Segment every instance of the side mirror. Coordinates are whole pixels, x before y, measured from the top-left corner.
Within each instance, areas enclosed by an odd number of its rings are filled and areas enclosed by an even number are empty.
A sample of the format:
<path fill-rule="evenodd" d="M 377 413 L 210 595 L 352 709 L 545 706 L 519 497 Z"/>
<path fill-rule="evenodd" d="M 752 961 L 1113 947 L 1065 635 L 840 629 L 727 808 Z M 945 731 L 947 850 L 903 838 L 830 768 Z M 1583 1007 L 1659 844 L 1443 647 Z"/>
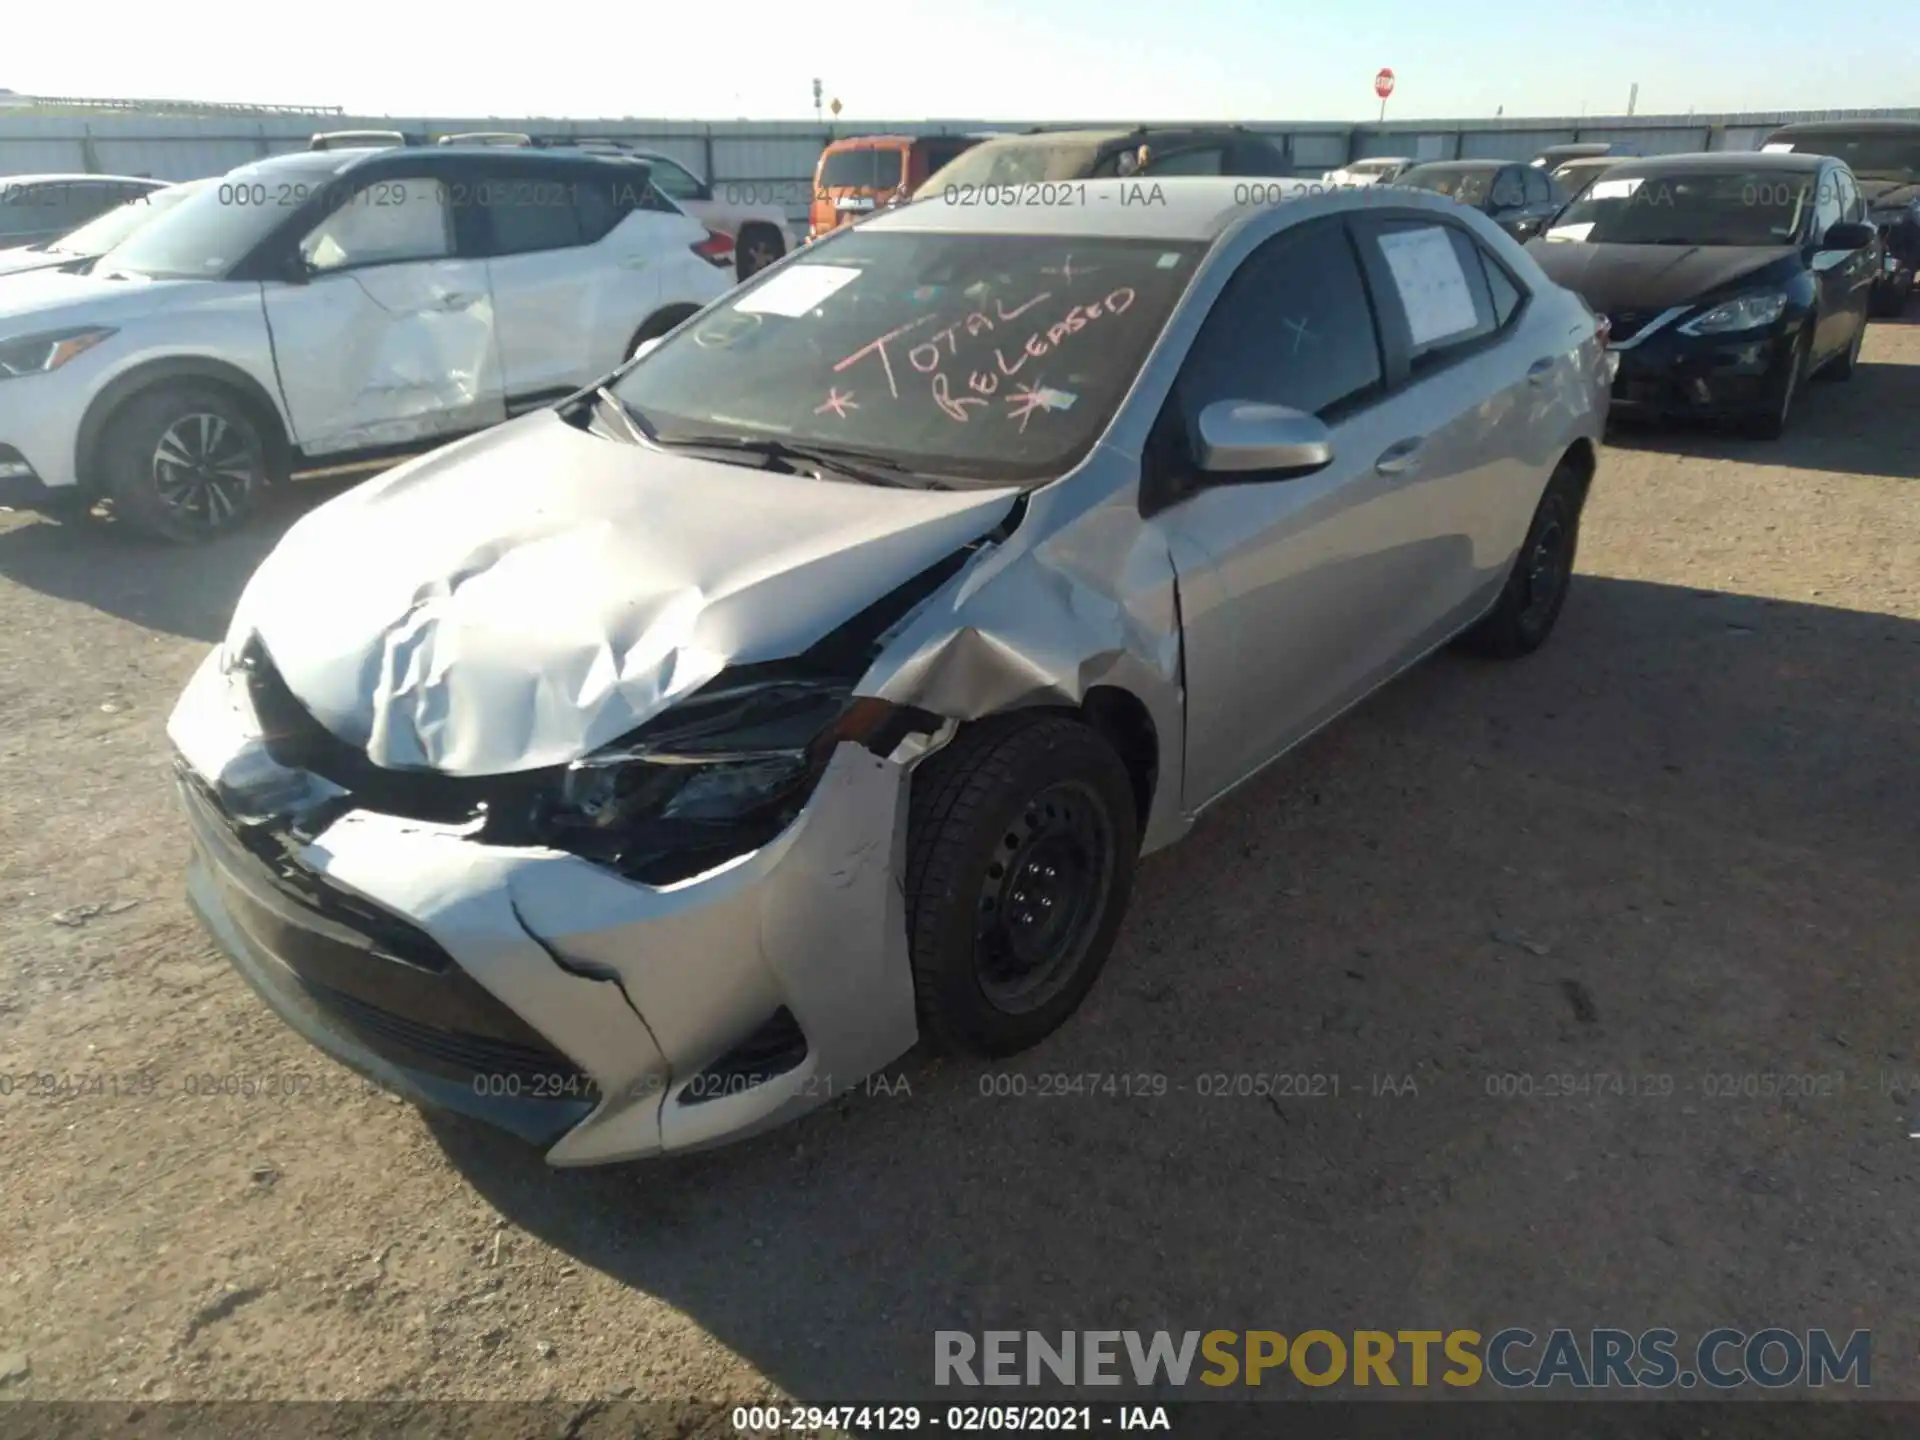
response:
<path fill-rule="evenodd" d="M 1858 250 L 1872 245 L 1877 238 L 1878 231 L 1871 225 L 1858 222 L 1841 222 L 1830 227 L 1819 246 L 1821 252 Z"/>
<path fill-rule="evenodd" d="M 291 250 L 282 268 L 282 278 L 288 283 L 298 285 L 309 284 L 315 273 L 311 264 L 299 250 Z"/>
<path fill-rule="evenodd" d="M 1288 407 L 1238 400 L 1224 400 L 1207 405 L 1199 415 L 1198 466 L 1209 475 L 1233 476 L 1276 471 L 1304 474 L 1326 467 L 1334 457 L 1332 437 L 1328 427 L 1316 417 Z"/>

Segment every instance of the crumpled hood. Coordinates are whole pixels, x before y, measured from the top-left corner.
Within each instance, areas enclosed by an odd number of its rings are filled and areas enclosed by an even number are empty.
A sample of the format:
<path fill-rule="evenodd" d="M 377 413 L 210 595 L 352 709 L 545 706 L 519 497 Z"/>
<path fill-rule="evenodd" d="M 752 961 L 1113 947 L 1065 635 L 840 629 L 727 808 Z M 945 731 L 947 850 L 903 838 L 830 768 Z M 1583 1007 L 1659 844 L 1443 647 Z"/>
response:
<path fill-rule="evenodd" d="M 131 317 L 143 316 L 208 290 L 208 282 L 192 280 L 158 280 L 132 276 L 110 280 L 95 274 L 70 274 L 53 267 L 14 275 L 0 289 L 0 338 L 59 328 L 69 324 L 112 324 Z"/>
<path fill-rule="evenodd" d="M 1537 239 L 1527 245 L 1528 252 L 1553 281 L 1579 294 L 1596 312 L 1604 314 L 1661 309 L 1694 301 L 1722 285 L 1797 253 L 1793 245 L 1756 247 L 1605 244 Z"/>
<path fill-rule="evenodd" d="M 228 636 L 232 649 L 257 633 L 286 683 L 323 725 L 385 767 L 428 767 L 455 775 L 503 774 L 568 762 L 620 736 L 729 666 L 794 656 L 881 596 L 990 530 L 1011 510 L 1016 490 L 940 492 L 875 487 L 756 470 L 604 440 L 542 410 L 392 470 L 320 507 L 292 528 L 247 585 Z"/>

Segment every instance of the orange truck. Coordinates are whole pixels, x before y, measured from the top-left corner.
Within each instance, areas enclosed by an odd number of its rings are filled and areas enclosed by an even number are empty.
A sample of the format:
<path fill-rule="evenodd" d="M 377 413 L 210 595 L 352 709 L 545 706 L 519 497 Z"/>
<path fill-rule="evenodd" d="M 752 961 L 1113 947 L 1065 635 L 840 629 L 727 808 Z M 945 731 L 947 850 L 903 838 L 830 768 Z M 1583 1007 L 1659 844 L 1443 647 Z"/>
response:
<path fill-rule="evenodd" d="M 833 141 L 823 151 L 816 169 L 809 211 L 809 240 L 818 239 L 842 225 L 856 221 L 894 201 L 907 198 L 936 171 L 980 141 L 980 136 L 900 135 L 865 135 Z"/>

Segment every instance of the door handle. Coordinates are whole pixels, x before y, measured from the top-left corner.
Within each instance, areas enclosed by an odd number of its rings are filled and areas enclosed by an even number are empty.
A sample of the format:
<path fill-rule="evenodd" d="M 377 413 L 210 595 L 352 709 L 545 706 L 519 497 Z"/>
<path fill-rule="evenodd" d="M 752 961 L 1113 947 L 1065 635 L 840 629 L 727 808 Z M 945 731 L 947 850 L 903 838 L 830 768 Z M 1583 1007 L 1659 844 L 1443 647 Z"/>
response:
<path fill-rule="evenodd" d="M 1416 437 L 1397 442 L 1382 453 L 1375 465 L 1376 472 L 1384 476 L 1398 476 L 1408 474 L 1417 468 L 1420 452 L 1424 443 L 1424 437 Z"/>
<path fill-rule="evenodd" d="M 445 311 L 455 311 L 469 308 L 478 299 L 477 295 L 471 293 L 442 291 L 435 294 L 434 308 Z"/>
<path fill-rule="evenodd" d="M 1554 367 L 1554 360 L 1550 356 L 1536 361 L 1529 367 L 1527 374 L 1528 383 L 1535 386 L 1543 385 L 1551 375 Z"/>

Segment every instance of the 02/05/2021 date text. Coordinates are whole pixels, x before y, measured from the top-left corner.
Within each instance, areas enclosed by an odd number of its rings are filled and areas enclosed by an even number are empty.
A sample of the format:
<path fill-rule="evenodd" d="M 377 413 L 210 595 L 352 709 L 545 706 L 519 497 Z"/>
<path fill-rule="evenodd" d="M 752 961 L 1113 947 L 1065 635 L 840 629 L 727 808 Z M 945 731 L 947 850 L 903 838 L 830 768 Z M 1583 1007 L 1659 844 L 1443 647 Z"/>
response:
<path fill-rule="evenodd" d="M 1833 1098 L 1846 1093 L 1845 1073 L 1804 1070 L 1763 1072 L 1709 1071 L 1691 1074 L 1667 1072 L 1509 1072 L 1487 1075 L 1483 1082 L 1486 1096 L 1504 1099 L 1642 1099 L 1699 1098 L 1707 1100 Z"/>
<path fill-rule="evenodd" d="M 1073 1097 L 1133 1099 L 1158 1099 L 1173 1096 L 1190 1096 L 1203 1099 L 1248 1098 L 1282 1100 L 1399 1093 L 1381 1086 L 1381 1076 L 1343 1087 L 1342 1075 L 1330 1072 L 1250 1072 L 1214 1071 L 1179 1077 L 1160 1072 L 1038 1072 L 989 1071 L 978 1077 L 977 1088 L 982 1096 L 999 1099 L 1044 1099 Z"/>

